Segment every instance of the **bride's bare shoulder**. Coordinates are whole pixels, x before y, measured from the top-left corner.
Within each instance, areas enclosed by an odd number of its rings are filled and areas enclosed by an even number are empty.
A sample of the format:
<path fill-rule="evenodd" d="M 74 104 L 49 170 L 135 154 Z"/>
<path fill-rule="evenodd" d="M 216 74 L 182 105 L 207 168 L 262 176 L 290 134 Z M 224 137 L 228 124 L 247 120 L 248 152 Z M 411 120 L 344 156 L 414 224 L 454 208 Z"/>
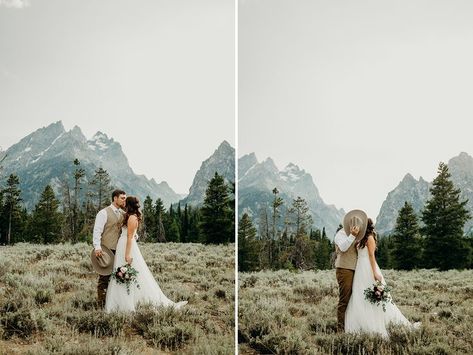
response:
<path fill-rule="evenodd" d="M 134 224 L 138 223 L 138 219 L 136 215 L 130 215 L 128 218 L 128 223 L 132 222 L 130 223 Z"/>
<path fill-rule="evenodd" d="M 376 240 L 374 235 L 373 234 L 369 234 L 367 238 L 367 245 L 375 247 L 376 245 Z"/>

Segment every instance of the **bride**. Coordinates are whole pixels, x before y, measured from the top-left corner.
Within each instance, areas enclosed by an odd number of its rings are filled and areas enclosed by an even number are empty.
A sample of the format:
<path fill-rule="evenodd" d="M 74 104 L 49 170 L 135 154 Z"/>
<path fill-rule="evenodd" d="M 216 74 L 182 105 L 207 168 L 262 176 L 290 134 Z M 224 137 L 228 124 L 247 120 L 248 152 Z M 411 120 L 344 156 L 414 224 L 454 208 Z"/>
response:
<path fill-rule="evenodd" d="M 401 312 L 395 304 L 388 302 L 386 305 L 386 311 L 384 312 L 382 307 L 368 302 L 363 295 L 366 288 L 372 288 L 374 283 L 378 280 L 385 284 L 385 280 L 376 261 L 375 256 L 376 242 L 377 240 L 372 219 L 368 218 L 367 228 L 364 237 L 359 240 L 357 244 L 358 256 L 353 281 L 351 297 L 349 301 L 345 315 L 345 331 L 351 333 L 365 332 L 378 333 L 384 337 L 388 337 L 387 327 L 389 323 L 393 323 L 405 325 L 411 327 L 417 327 L 420 323 L 411 324 Z"/>
<path fill-rule="evenodd" d="M 135 196 L 130 196 L 126 198 L 126 204 L 125 208 L 126 212 L 123 224 L 121 236 L 119 237 L 114 260 L 113 270 L 128 263 L 138 271 L 137 280 L 139 288 L 133 282 L 130 286 L 130 294 L 128 294 L 125 286 L 120 284 L 115 279 L 111 278 L 106 294 L 105 312 L 109 313 L 113 311 L 134 311 L 138 303 L 151 303 L 157 306 L 171 306 L 177 309 L 187 304 L 188 301 L 174 302 L 167 298 L 154 278 L 145 261 L 136 242 L 135 237 L 141 217 L 139 201 Z"/>

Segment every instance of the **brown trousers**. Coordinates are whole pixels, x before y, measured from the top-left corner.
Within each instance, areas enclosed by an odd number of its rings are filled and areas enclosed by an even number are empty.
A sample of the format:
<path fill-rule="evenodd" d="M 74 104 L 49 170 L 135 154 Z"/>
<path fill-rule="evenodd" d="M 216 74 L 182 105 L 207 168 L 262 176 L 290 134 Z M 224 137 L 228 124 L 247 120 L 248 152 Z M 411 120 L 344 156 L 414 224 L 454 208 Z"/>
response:
<path fill-rule="evenodd" d="M 103 308 L 105 304 L 106 297 L 106 293 L 110 279 L 110 275 L 99 275 L 97 289 L 97 300 L 98 306 Z M 115 250 L 111 250 L 114 254 L 115 254 Z"/>
<path fill-rule="evenodd" d="M 345 315 L 346 309 L 352 293 L 352 286 L 354 274 L 354 270 L 340 268 L 336 268 L 336 276 L 339 287 L 339 300 L 337 308 L 337 329 L 339 332 L 343 332 L 345 327 Z"/>

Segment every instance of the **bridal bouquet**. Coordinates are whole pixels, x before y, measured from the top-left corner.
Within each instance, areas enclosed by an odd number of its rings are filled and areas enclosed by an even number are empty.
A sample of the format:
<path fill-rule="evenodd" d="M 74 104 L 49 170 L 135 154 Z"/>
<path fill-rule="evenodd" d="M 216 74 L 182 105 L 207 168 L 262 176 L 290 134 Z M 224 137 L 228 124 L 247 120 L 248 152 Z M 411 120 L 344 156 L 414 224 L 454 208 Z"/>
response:
<path fill-rule="evenodd" d="M 365 299 L 372 304 L 376 304 L 378 307 L 380 303 L 381 304 L 384 312 L 386 312 L 386 303 L 391 302 L 392 304 L 392 299 L 390 293 L 390 288 L 384 284 L 380 281 L 376 281 L 371 288 L 366 288 L 364 291 Z"/>
<path fill-rule="evenodd" d="M 138 271 L 128 264 L 125 264 L 125 265 L 118 267 L 116 271 L 112 273 L 111 277 L 117 281 L 117 283 L 125 284 L 125 285 L 127 289 L 127 293 L 130 294 L 130 287 L 131 283 L 135 283 L 137 286 L 137 288 L 141 288 L 140 287 L 138 283 L 137 278 Z"/>

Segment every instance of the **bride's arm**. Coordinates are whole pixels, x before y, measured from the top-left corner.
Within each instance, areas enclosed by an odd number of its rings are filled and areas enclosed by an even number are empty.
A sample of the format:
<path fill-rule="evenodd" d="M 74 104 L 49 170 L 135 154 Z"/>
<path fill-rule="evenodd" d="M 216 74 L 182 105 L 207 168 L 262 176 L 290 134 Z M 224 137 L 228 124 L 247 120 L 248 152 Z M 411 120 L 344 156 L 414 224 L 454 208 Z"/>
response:
<path fill-rule="evenodd" d="M 135 232 L 138 226 L 138 220 L 136 216 L 135 215 L 131 215 L 128 220 L 127 227 L 127 240 L 125 252 L 125 259 L 127 263 L 131 264 L 132 261 L 131 254 L 132 241 L 134 237 Z"/>
<path fill-rule="evenodd" d="M 369 259 L 375 280 L 382 281 L 382 277 L 380 273 L 377 270 L 377 264 L 375 256 L 376 243 L 372 235 L 371 237 L 371 234 L 368 238 L 367 243 L 368 252 L 369 256 Z"/>

